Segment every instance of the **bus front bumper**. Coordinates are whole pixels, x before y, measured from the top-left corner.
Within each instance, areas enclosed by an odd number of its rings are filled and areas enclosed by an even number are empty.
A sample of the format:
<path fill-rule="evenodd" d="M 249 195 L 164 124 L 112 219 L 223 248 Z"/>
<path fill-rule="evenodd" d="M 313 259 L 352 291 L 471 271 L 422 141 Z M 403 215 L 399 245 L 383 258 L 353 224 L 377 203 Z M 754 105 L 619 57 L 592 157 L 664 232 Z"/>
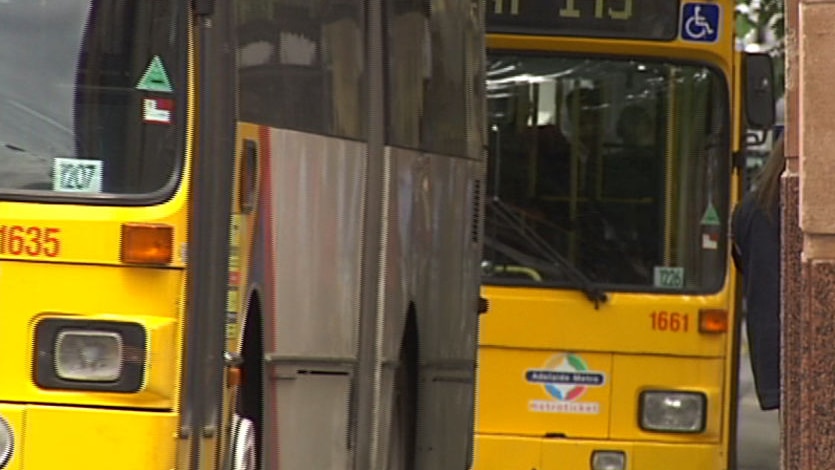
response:
<path fill-rule="evenodd" d="M 559 470 L 563 469 L 582 470 L 596 470 L 593 466 L 593 453 L 598 452 L 608 452 L 621 453 L 625 457 L 623 470 L 704 470 L 725 469 L 727 465 L 727 457 L 719 444 L 678 444 L 632 441 L 565 439 L 549 439 L 515 436 L 478 435 L 475 442 L 475 462 L 472 470 Z"/>
<path fill-rule="evenodd" d="M 33 405 L 0 404 L 0 416 L 10 425 L 13 435 L 13 448 L 11 458 L 1 470 L 111 470 L 117 468 L 121 470 L 169 470 L 176 467 L 176 437 L 177 415 L 168 412 L 140 411 Z"/>

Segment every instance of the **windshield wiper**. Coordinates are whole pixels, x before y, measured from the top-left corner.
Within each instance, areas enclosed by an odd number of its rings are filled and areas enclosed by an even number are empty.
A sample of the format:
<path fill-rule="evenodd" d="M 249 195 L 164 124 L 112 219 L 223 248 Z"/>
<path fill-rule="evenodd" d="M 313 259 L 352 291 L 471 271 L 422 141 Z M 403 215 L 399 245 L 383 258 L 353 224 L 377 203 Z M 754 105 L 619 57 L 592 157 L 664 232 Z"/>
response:
<path fill-rule="evenodd" d="M 550 264 L 543 260 L 527 254 L 521 251 L 499 241 L 489 236 L 484 236 L 485 244 L 511 259 L 552 275 L 562 277 L 568 274 L 556 264 Z"/>
<path fill-rule="evenodd" d="M 599 309 L 599 304 L 608 300 L 607 294 L 593 283 L 590 278 L 549 244 L 535 231 L 528 227 L 524 220 L 502 201 L 495 197 L 488 201 L 488 206 L 501 221 L 515 230 L 525 242 L 535 248 L 538 253 L 544 257 L 547 262 L 537 261 L 532 262 L 535 258 L 527 255 L 509 246 L 485 236 L 485 241 L 504 254 L 521 262 L 535 264 L 544 270 L 548 270 L 551 274 L 566 275 L 585 294 L 588 299 L 594 303 L 595 309 Z M 563 269 L 555 271 L 556 265 Z"/>

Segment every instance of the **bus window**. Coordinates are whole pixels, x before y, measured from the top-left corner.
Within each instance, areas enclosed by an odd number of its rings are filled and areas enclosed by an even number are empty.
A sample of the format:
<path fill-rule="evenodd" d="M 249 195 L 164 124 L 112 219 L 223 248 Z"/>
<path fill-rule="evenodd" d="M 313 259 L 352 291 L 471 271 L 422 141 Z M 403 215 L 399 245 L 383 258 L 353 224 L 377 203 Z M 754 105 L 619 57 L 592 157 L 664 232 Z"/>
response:
<path fill-rule="evenodd" d="M 172 175 L 181 168 L 181 159 L 174 158 L 182 148 L 184 110 L 186 95 L 184 73 L 185 56 L 173 46 L 185 33 L 172 26 L 179 22 L 176 6 L 162 2 L 137 2 L 130 13 L 120 12 L 126 7 L 120 2 L 97 2 L 92 5 L 89 24 L 85 29 L 84 44 L 79 61 L 74 115 L 77 140 L 77 158 L 103 162 L 103 192 L 125 194 L 140 194 L 156 191 L 173 182 Z M 142 29 L 133 25 L 146 15 L 153 17 L 152 28 Z"/>
<path fill-rule="evenodd" d="M 130 2 L 69 0 L 58 5 L 53 2 L 7 2 L 0 13 L 0 30 L 4 31 L 4 58 L 18 66 L 5 68 L 0 78 L 0 190 L 44 190 L 84 196 L 106 193 L 123 196 L 153 193 L 171 186 L 181 167 L 181 159 L 176 156 L 182 145 L 182 113 L 185 97 L 183 56 L 174 45 L 183 39 L 184 32 L 177 25 L 177 6 L 166 2 Z"/>
<path fill-rule="evenodd" d="M 482 86 L 475 85 L 483 81 L 475 66 L 483 52 L 483 44 L 476 40 L 479 26 L 477 2 L 441 0 L 398 0 L 384 3 L 387 17 L 386 66 L 389 99 L 387 141 L 391 145 L 449 155 L 463 154 L 473 150 L 472 145 L 483 134 L 481 121 L 472 119 L 473 114 L 467 110 L 482 108 L 475 96 Z M 460 48 L 462 39 L 467 42 Z"/>
<path fill-rule="evenodd" d="M 342 137 L 361 139 L 365 134 L 366 108 L 363 96 L 363 86 L 365 73 L 362 4 L 356 0 L 334 0 L 319 2 L 302 3 L 285 0 L 258 1 L 244 0 L 237 3 L 238 14 L 237 21 L 239 33 L 238 55 L 240 86 L 240 116 L 243 121 L 271 124 L 275 126 Z"/>
<path fill-rule="evenodd" d="M 718 152 L 727 141 L 724 81 L 709 68 L 681 63 L 587 58 L 522 56 L 494 53 L 489 58 L 488 87 L 491 122 L 489 177 L 493 208 L 516 218 L 489 216 L 486 227 L 495 248 L 487 247 L 487 266 L 540 269 L 541 281 L 525 275 L 521 282 L 568 284 L 570 278 L 544 266 L 553 263 L 556 256 L 584 273 L 592 281 L 612 289 L 639 289 L 672 288 L 658 280 L 658 271 L 683 273 L 683 280 L 674 289 L 699 292 L 720 289 L 724 279 L 714 273 L 724 271 L 724 242 L 729 161 Z M 491 281 L 518 280 L 523 269 L 500 269 L 487 273 Z M 543 244 L 531 244 L 531 236 L 541 240 Z"/>

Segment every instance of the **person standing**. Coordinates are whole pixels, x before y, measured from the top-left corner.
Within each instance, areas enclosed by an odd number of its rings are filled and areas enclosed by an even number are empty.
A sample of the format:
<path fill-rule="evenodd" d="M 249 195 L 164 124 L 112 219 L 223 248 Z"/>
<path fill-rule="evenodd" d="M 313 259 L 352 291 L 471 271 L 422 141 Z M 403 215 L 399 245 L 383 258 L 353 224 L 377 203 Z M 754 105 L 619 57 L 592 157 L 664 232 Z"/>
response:
<path fill-rule="evenodd" d="M 747 193 L 734 210 L 732 218 L 732 252 L 734 264 L 742 275 L 743 291 L 746 302 L 746 324 L 751 364 L 757 396 L 762 410 L 780 409 L 780 295 L 781 290 L 780 275 L 780 178 L 785 165 L 782 135 L 774 144 L 772 152 L 755 181 L 755 188 Z"/>

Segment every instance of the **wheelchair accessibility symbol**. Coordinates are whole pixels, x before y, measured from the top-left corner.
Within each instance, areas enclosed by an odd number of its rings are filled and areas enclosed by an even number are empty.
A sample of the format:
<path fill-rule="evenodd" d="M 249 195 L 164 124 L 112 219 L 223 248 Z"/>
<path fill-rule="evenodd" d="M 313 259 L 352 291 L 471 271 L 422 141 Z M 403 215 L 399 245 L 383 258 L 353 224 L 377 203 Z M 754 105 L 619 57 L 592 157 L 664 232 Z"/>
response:
<path fill-rule="evenodd" d="M 716 42 L 719 36 L 720 18 L 720 9 L 718 5 L 706 3 L 687 3 L 683 7 L 681 36 L 683 40 L 701 42 Z"/>

